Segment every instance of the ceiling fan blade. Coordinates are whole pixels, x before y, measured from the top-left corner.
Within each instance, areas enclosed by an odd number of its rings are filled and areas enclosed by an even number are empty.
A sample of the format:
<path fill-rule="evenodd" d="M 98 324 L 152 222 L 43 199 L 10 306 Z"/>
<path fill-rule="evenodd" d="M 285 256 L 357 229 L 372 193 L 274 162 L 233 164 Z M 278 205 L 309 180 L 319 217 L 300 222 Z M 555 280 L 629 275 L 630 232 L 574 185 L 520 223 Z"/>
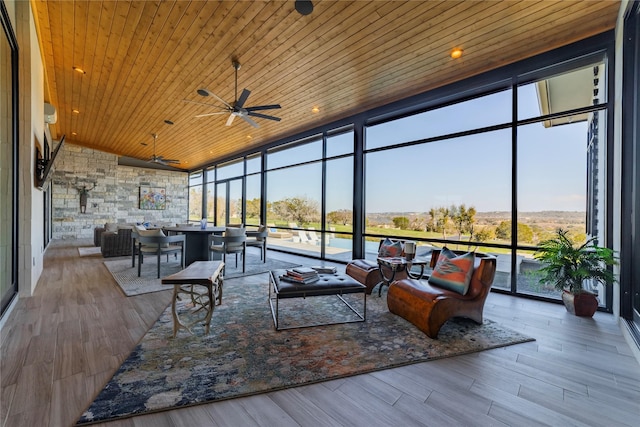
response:
<path fill-rule="evenodd" d="M 226 123 L 226 126 L 231 126 L 236 115 L 235 113 L 232 113 L 229 117 Z"/>
<path fill-rule="evenodd" d="M 275 109 L 279 109 L 282 107 L 278 104 L 275 104 L 271 105 L 266 105 L 260 106 L 246 107 L 245 110 L 249 112 L 254 111 L 264 110 Z"/>
<path fill-rule="evenodd" d="M 198 118 L 203 117 L 213 116 L 212 115 L 226 114 L 229 112 L 227 111 L 220 111 L 222 112 L 218 112 L 202 114 L 194 116 L 194 117 Z"/>
<path fill-rule="evenodd" d="M 246 121 L 248 123 L 254 127 L 257 128 L 259 127 L 258 123 L 257 123 L 249 117 L 246 115 L 241 115 L 240 117 Z"/>
<path fill-rule="evenodd" d="M 229 109 L 232 109 L 232 106 L 221 98 L 212 92 L 207 89 L 198 89 L 197 93 L 203 96 L 211 96 L 216 99 L 223 104 Z"/>
<path fill-rule="evenodd" d="M 251 91 L 245 88 L 242 92 L 239 98 L 235 104 L 235 107 L 238 108 L 242 108 L 244 104 L 249 96 L 251 92 Z"/>
<path fill-rule="evenodd" d="M 265 119 L 277 121 L 281 121 L 281 118 L 277 117 L 249 111 L 247 113 L 249 116 L 262 118 Z"/>

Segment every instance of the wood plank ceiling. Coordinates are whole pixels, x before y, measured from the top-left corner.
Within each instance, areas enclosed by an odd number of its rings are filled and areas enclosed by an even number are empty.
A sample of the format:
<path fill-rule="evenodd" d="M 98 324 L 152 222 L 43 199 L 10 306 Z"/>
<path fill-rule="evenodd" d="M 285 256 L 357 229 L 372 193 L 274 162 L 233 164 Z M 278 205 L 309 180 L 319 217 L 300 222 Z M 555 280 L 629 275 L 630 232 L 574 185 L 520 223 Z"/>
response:
<path fill-rule="evenodd" d="M 157 133 L 157 155 L 182 161 L 176 167 L 189 170 L 304 130 L 517 61 L 614 28 L 620 2 L 614 1 L 545 0 L 541 1 L 344 1 L 313 0 L 314 11 L 305 17 L 294 10 L 294 1 L 32 1 L 45 69 L 45 100 L 57 108 L 58 121 L 51 129 L 55 140 L 65 133 L 67 142 L 125 156 L 147 159 L 153 154 L 153 133 Z M 281 122 L 258 119 L 259 129 L 236 117 L 231 126 L 225 126 L 228 114 L 194 117 L 220 109 L 189 101 L 221 105 L 213 99 L 199 96 L 195 90 L 204 87 L 231 104 L 235 99 L 233 59 L 239 60 L 238 91 L 246 87 L 252 91 L 245 106 L 280 103 L 283 109 L 263 112 L 281 117 Z M 454 46 L 463 49 L 462 59 L 452 59 L 449 55 Z M 85 74 L 74 71 L 74 67 L 85 69 Z"/>

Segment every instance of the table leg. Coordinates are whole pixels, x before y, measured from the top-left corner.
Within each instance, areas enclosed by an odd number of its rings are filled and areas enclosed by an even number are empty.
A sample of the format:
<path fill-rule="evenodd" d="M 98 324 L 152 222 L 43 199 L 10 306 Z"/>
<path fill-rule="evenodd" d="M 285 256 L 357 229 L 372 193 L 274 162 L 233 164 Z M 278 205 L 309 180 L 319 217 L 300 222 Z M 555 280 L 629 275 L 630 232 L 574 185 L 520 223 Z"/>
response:
<path fill-rule="evenodd" d="M 418 280 L 421 279 L 424 273 L 425 266 L 424 264 L 420 264 L 420 271 L 419 275 L 416 275 L 412 274 L 411 269 L 412 266 L 409 262 L 407 265 L 407 275 L 409 278 Z"/>
<path fill-rule="evenodd" d="M 379 284 L 379 297 L 381 297 L 381 293 L 383 285 L 389 286 L 393 281 L 395 277 L 396 271 L 396 266 L 394 265 L 389 267 L 391 270 L 391 277 L 389 278 L 386 277 L 383 272 L 382 266 L 380 264 L 379 269 L 380 275 L 382 279 L 382 280 Z"/>

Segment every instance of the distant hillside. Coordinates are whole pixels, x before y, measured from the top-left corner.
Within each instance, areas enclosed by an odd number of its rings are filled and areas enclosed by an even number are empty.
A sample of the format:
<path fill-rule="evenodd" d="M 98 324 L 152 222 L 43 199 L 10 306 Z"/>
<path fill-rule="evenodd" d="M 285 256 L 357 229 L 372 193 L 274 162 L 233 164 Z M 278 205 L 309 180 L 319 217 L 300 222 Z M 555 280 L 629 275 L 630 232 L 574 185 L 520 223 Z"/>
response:
<path fill-rule="evenodd" d="M 542 228 L 547 228 L 552 229 L 561 226 L 584 226 L 586 223 L 586 212 L 574 211 L 541 211 L 539 212 L 519 212 L 519 222 L 530 225 L 536 225 Z M 428 219 L 430 215 L 426 212 L 385 212 L 368 214 L 367 219 L 370 223 L 378 225 L 383 224 L 393 225 L 392 218 L 402 216 L 412 218 L 419 217 Z M 476 215 L 476 224 L 480 225 L 495 226 L 499 225 L 503 221 L 507 221 L 511 220 L 511 212 L 505 211 L 496 211 L 492 212 L 478 212 Z"/>

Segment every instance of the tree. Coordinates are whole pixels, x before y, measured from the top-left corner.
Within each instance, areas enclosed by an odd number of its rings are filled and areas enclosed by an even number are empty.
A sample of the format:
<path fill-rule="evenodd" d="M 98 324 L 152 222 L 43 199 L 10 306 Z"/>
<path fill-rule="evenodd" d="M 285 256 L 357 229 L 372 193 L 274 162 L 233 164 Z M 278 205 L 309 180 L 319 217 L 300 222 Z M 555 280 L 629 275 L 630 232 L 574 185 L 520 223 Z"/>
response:
<path fill-rule="evenodd" d="M 340 224 L 344 226 L 351 223 L 353 215 L 351 210 L 343 209 L 339 209 L 341 210 L 334 211 L 327 213 L 327 221 L 331 223 Z"/>
<path fill-rule="evenodd" d="M 426 226 L 426 222 L 424 217 L 419 216 L 412 216 L 410 219 L 410 223 L 409 228 L 414 231 L 421 231 L 425 230 Z"/>
<path fill-rule="evenodd" d="M 319 211 L 318 202 L 305 197 L 293 197 L 277 201 L 272 203 L 272 210 L 279 218 L 290 221 L 302 226 L 314 221 L 318 221 Z"/>
<path fill-rule="evenodd" d="M 470 234 L 470 241 L 473 236 L 473 228 L 475 221 L 476 209 L 472 206 L 467 209 L 464 203 L 460 205 L 456 206 L 452 205 L 450 209 L 450 215 L 453 222 L 454 226 L 458 233 L 459 239 L 460 241 L 463 234 Z"/>
<path fill-rule="evenodd" d="M 403 216 L 404 217 L 396 217 L 392 218 L 395 227 L 400 229 L 402 230 L 406 230 L 409 226 L 409 220 L 408 218 Z"/>
<path fill-rule="evenodd" d="M 474 240 L 478 242 L 486 242 L 495 238 L 495 231 L 490 227 L 484 227 L 479 230 L 475 232 L 474 236 L 475 238 Z"/>
<path fill-rule="evenodd" d="M 259 218 L 260 216 L 260 198 L 253 198 L 255 199 L 247 200 L 246 203 L 246 217 L 249 218 Z"/>
<path fill-rule="evenodd" d="M 531 227 L 525 224 L 517 223 L 518 241 L 532 243 L 534 240 L 534 233 Z M 511 240 L 512 237 L 511 228 L 512 221 L 502 221 L 495 230 L 496 238 L 503 240 Z"/>

